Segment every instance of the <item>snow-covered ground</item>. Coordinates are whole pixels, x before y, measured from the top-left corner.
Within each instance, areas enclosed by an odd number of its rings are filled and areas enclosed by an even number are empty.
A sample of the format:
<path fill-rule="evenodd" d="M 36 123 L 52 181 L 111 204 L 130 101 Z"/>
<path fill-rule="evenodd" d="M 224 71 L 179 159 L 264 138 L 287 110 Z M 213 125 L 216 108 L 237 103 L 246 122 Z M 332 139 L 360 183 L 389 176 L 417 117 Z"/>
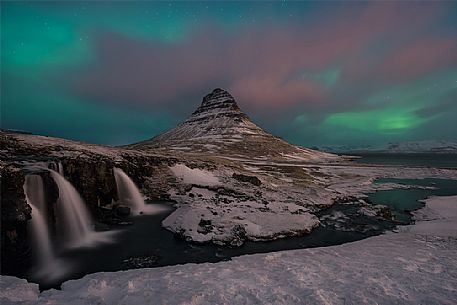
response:
<path fill-rule="evenodd" d="M 195 184 L 209 186 L 220 184 L 220 181 L 210 172 L 205 170 L 197 169 L 199 168 L 192 169 L 183 164 L 176 164 L 170 168 L 174 175 L 184 183 L 189 184 Z"/>
<path fill-rule="evenodd" d="M 227 262 L 183 265 L 150 269 L 141 269 L 119 272 L 90 274 L 81 279 L 64 283 L 61 290 L 50 290 L 39 294 L 37 286 L 12 277 L 1 276 L 0 301 L 2 305 L 13 304 L 221 304 L 454 304 L 457 299 L 457 196 L 433 198 L 426 200 L 426 207 L 415 215 L 419 219 L 415 225 L 403 228 L 397 233 L 390 233 L 343 245 L 327 247 L 242 256 Z"/>
<path fill-rule="evenodd" d="M 217 244 L 241 245 L 245 240 L 270 240 L 307 233 L 320 224 L 319 220 L 314 216 L 317 211 L 345 198 L 352 197 L 362 199 L 370 192 L 397 188 L 409 188 L 413 186 L 393 183 L 372 183 L 378 177 L 399 178 L 430 178 L 457 179 L 457 170 L 446 169 L 387 166 L 360 165 L 352 163 L 329 164 L 329 165 L 287 161 L 279 162 L 240 159 L 229 161 L 239 165 L 220 166 L 216 169 L 206 169 L 192 168 L 180 163 L 170 167 L 170 171 L 181 182 L 176 187 L 172 187 L 169 191 L 170 198 L 176 202 L 176 210 L 161 223 L 165 228 L 195 242 L 210 242 Z M 256 185 L 234 179 L 232 175 L 239 173 L 259 179 L 260 183 Z M 367 205 L 363 208 L 367 214 L 376 214 L 377 212 L 372 205 Z"/>

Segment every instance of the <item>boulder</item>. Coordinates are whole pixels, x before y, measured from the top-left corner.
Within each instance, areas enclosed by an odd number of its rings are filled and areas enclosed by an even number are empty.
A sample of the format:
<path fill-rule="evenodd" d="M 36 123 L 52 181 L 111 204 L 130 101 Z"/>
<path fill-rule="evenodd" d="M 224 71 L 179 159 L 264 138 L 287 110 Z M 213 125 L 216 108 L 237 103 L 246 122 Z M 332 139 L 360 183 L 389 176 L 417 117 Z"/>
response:
<path fill-rule="evenodd" d="M 239 174 L 233 173 L 232 177 L 237 180 L 243 182 L 247 182 L 252 184 L 256 186 L 260 186 L 261 184 L 261 183 L 260 179 L 255 176 L 250 176 L 242 174 Z"/>

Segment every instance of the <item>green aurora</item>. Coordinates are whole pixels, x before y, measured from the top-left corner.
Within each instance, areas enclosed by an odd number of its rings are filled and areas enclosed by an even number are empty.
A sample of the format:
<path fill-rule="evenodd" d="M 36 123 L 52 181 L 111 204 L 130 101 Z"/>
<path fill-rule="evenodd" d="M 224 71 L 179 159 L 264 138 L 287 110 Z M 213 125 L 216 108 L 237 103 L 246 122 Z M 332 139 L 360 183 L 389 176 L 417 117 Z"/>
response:
<path fill-rule="evenodd" d="M 202 96 L 217 86 L 229 90 L 254 121 L 272 133 L 294 143 L 305 145 L 373 144 L 398 141 L 442 139 L 457 141 L 457 6 L 454 2 L 372 4 L 355 2 L 345 5 L 334 2 L 217 2 L 31 2 L 1 1 L 1 127 L 90 142 L 116 145 L 130 143 L 153 137 L 185 119 L 199 104 Z M 414 8 L 416 13 L 405 19 L 397 16 Z"/>

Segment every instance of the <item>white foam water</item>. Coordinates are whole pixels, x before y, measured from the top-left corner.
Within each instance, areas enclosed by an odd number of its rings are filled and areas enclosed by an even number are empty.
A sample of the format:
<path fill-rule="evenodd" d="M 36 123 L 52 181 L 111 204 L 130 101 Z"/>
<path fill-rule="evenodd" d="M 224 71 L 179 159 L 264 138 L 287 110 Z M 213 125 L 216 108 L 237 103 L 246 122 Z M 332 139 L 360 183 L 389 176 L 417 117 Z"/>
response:
<path fill-rule="evenodd" d="M 51 174 L 59 189 L 59 197 L 57 201 L 56 207 L 57 223 L 58 233 L 64 242 L 67 248 L 92 246 L 100 242 L 109 242 L 113 232 L 95 232 L 92 226 L 93 221 L 87 208 L 85 203 L 73 185 L 60 174 L 54 170 L 50 170 Z"/>
<path fill-rule="evenodd" d="M 25 176 L 24 191 L 27 203 L 32 207 L 32 214 L 31 225 L 29 229 L 32 245 L 32 252 L 35 260 L 34 267 L 31 271 L 32 277 L 42 280 L 40 281 L 47 280 L 52 281 L 65 275 L 68 270 L 69 265 L 67 264 L 63 265 L 61 260 L 55 255 L 49 231 L 48 223 L 46 219 L 47 212 L 45 200 L 43 182 L 41 176 L 37 175 L 29 175 Z"/>
<path fill-rule="evenodd" d="M 133 215 L 146 214 L 154 214 L 163 209 L 152 204 L 145 204 L 143 197 L 138 188 L 133 181 L 122 169 L 114 167 L 113 170 L 117 187 L 117 191 L 119 202 L 124 204 L 130 207 Z"/>

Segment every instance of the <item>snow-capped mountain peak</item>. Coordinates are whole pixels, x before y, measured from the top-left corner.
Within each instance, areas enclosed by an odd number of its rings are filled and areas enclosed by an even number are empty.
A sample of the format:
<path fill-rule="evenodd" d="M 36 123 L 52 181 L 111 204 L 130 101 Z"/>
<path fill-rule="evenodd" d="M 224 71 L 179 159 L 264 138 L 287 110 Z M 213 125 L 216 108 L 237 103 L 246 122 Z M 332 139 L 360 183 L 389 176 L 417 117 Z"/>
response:
<path fill-rule="evenodd" d="M 153 138 L 130 146 L 137 149 L 152 149 L 163 148 L 182 151 L 201 153 L 216 153 L 222 155 L 231 155 L 261 158 L 265 157 L 276 157 L 297 160 L 306 160 L 311 158 L 328 157 L 333 156 L 326 153 L 320 152 L 290 144 L 279 138 L 268 133 L 254 123 L 250 119 L 238 106 L 233 96 L 225 90 L 217 88 L 203 98 L 201 105 L 197 108 L 187 120 L 170 130 Z"/>

